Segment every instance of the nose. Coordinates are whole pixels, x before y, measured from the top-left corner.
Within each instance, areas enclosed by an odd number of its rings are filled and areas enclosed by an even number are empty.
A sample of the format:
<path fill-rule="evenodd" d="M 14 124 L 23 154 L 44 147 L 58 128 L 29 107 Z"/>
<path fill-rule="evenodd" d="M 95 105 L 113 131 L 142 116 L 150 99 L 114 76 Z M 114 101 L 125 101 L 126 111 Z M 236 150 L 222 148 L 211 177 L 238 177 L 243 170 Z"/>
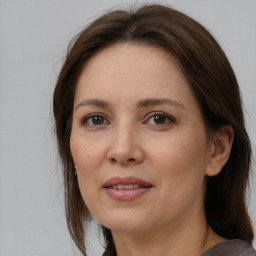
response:
<path fill-rule="evenodd" d="M 112 162 L 113 163 L 117 163 L 124 166 L 130 165 L 134 165 L 138 164 L 142 162 L 144 158 L 144 154 L 142 148 L 140 144 L 139 134 L 136 132 L 134 128 L 125 126 L 126 125 L 121 125 L 115 129 L 114 130 L 111 136 L 110 145 L 107 155 L 108 160 Z"/>

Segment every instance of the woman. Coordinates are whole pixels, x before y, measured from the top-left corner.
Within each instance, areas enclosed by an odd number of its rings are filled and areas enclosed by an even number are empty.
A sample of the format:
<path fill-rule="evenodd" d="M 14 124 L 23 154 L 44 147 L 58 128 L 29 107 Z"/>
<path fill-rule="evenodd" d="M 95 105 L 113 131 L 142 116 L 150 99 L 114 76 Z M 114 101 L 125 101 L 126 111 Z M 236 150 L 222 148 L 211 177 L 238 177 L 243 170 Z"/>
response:
<path fill-rule="evenodd" d="M 105 255 L 256 255 L 251 245 L 253 233 L 245 202 L 245 192 L 249 174 L 251 151 L 250 142 L 245 129 L 239 89 L 234 73 L 224 53 L 213 37 L 200 24 L 183 14 L 171 8 L 159 5 L 149 5 L 132 12 L 116 11 L 105 14 L 80 33 L 70 46 L 69 50 L 55 89 L 53 106 L 59 150 L 63 165 L 65 188 L 67 222 L 71 236 L 83 254 L 86 255 L 84 226 L 93 216 L 101 223 L 106 243 Z"/>

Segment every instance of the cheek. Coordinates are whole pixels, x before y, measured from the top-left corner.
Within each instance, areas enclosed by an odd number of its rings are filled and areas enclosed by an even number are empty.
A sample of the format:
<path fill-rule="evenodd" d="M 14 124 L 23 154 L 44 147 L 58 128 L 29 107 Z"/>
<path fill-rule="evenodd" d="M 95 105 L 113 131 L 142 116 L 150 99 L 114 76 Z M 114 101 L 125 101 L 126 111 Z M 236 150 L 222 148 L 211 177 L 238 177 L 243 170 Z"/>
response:
<path fill-rule="evenodd" d="M 205 188 L 205 178 L 204 171 L 205 163 L 202 157 L 204 147 L 197 145 L 192 141 L 187 140 L 185 141 L 177 138 L 171 142 L 171 140 L 161 147 L 154 147 L 155 154 L 151 156 L 154 157 L 155 161 L 150 161 L 154 163 L 154 172 L 155 172 L 159 187 L 159 195 L 158 200 L 160 206 L 164 205 L 169 206 L 165 209 L 166 213 L 166 217 L 180 215 L 180 213 L 185 212 L 189 209 L 195 209 L 193 208 L 196 204 L 198 206 L 202 204 Z"/>
<path fill-rule="evenodd" d="M 91 143 L 84 139 L 80 136 L 72 135 L 70 141 L 70 146 L 71 152 L 76 168 L 78 180 L 79 185 L 81 193 L 85 201 L 86 201 L 85 195 L 92 194 L 95 189 L 99 189 L 98 173 L 101 165 L 103 160 L 104 162 L 104 157 L 105 153 L 103 147 L 96 144 Z"/>
<path fill-rule="evenodd" d="M 102 149 L 103 148 L 97 145 L 98 144 L 91 143 L 84 139 L 80 136 L 75 135 L 71 135 L 70 144 L 70 148 L 72 156 L 78 172 L 82 172 L 80 173 L 86 172 L 90 173 L 90 170 L 94 169 L 98 165 L 100 165 L 100 159 L 101 161 L 100 155 L 103 154 Z"/>
<path fill-rule="evenodd" d="M 83 199 L 90 212 L 95 212 L 95 207 L 97 207 L 99 200 L 98 196 L 102 186 L 99 185 L 99 171 L 103 158 L 104 152 L 102 147 L 97 146 L 97 144 L 88 142 L 88 140 L 83 138 L 83 136 L 72 134 L 70 141 L 70 148 L 71 152 L 76 168 L 79 188 Z"/>
<path fill-rule="evenodd" d="M 196 138 L 196 134 L 191 135 L 181 134 L 181 136 L 171 136 L 166 140 L 159 143 L 152 142 L 150 157 L 151 159 L 151 163 L 153 163 L 155 172 L 157 173 L 160 181 L 165 183 L 167 182 L 170 184 L 169 189 L 176 189 L 176 191 L 180 191 L 180 188 L 187 186 L 186 191 L 188 191 L 189 187 L 196 186 L 203 183 L 205 170 L 208 158 L 207 153 L 207 146 L 205 138 L 201 138 L 200 141 Z"/>

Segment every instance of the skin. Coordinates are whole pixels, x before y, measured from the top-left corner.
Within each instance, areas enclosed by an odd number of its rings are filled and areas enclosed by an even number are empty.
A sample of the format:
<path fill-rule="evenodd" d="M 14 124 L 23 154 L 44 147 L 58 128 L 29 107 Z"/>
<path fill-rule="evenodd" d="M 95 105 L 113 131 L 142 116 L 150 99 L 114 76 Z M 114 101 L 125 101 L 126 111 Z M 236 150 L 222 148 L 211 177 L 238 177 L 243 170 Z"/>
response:
<path fill-rule="evenodd" d="M 207 176 L 212 176 L 219 172 L 228 158 L 233 138 L 232 129 L 228 128 L 222 130 L 214 140 L 207 137 L 202 115 L 198 104 L 175 58 L 164 51 L 153 47 L 130 44 L 117 44 L 100 51 L 87 62 L 82 71 L 77 86 L 74 103 L 73 121 L 70 142 L 70 147 L 76 168 L 79 185 L 83 199 L 90 211 L 99 222 L 111 229 L 118 255 L 199 255 L 207 249 L 224 240 L 212 231 L 208 226 L 205 218 L 204 205 L 204 199 Z M 125 201 L 115 200 L 107 195 L 102 186 L 109 179 L 116 176 L 121 177 L 134 176 L 150 183 L 154 186 L 150 191 L 132 201 Z M 166 99 L 162 102 L 155 104 L 147 99 Z M 96 115 L 98 119 L 92 118 Z"/>

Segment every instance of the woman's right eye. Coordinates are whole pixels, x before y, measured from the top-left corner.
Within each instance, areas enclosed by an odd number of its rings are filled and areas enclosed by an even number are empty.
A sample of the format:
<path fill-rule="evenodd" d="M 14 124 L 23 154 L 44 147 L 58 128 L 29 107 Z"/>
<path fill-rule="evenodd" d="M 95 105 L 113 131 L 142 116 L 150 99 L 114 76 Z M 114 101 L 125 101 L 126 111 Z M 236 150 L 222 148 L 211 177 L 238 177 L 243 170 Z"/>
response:
<path fill-rule="evenodd" d="M 108 121 L 103 116 L 99 115 L 90 115 L 88 116 L 87 116 L 82 120 L 82 124 L 85 126 L 91 126 L 91 127 L 95 126 L 99 126 L 108 124 Z"/>

